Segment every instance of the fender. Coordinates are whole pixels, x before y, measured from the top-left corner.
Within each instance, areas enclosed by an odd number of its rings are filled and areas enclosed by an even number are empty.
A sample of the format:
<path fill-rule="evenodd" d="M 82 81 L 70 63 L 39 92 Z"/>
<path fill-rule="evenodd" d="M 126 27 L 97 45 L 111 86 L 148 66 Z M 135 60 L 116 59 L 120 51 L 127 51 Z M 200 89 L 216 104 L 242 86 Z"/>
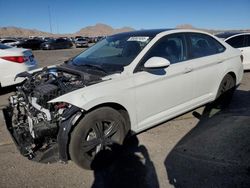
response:
<path fill-rule="evenodd" d="M 69 159 L 68 151 L 69 135 L 72 128 L 80 117 L 81 117 L 82 113 L 81 109 L 77 107 L 73 106 L 63 114 L 63 119 L 61 123 L 60 124 L 58 133 L 57 137 L 59 156 L 59 160 L 64 163 L 66 163 Z"/>
<path fill-rule="evenodd" d="M 93 108 L 100 105 L 108 103 L 115 103 L 120 105 L 124 107 L 128 113 L 130 118 L 131 128 L 132 130 L 136 130 L 137 126 L 136 112 L 135 92 L 133 88 L 134 86 L 133 78 L 130 78 L 125 81 L 122 79 L 118 79 L 110 81 L 106 81 L 77 90 L 71 92 L 64 95 L 58 97 L 48 102 L 51 103 L 64 102 L 72 105 L 84 110 L 84 111 L 88 111 Z"/>

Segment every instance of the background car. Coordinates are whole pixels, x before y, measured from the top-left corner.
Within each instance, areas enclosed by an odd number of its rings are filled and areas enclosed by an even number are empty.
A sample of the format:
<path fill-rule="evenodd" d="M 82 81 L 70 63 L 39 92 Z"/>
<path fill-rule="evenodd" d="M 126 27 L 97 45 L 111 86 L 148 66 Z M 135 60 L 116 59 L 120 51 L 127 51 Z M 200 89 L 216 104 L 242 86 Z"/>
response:
<path fill-rule="evenodd" d="M 21 41 L 16 39 L 0 39 L 0 43 L 10 46 L 15 47 L 21 43 Z"/>
<path fill-rule="evenodd" d="M 216 35 L 218 37 L 224 39 L 224 41 L 231 45 L 232 47 L 240 49 L 242 53 L 243 57 L 243 62 L 244 70 L 250 70 L 250 33 L 235 33 L 225 32 L 227 33 L 223 33 Z"/>
<path fill-rule="evenodd" d="M 75 46 L 78 47 L 88 47 L 88 40 L 85 38 L 77 38 L 75 41 Z"/>
<path fill-rule="evenodd" d="M 71 41 L 61 38 L 57 38 L 59 39 L 52 39 L 48 41 L 41 44 L 41 49 L 47 50 L 60 49 L 64 49 L 71 48 L 73 45 Z"/>
<path fill-rule="evenodd" d="M 41 46 L 41 45 L 44 41 L 40 39 L 29 39 L 25 41 L 24 41 L 17 45 L 17 47 L 25 48 L 35 50 L 39 50 Z"/>
<path fill-rule="evenodd" d="M 96 43 L 100 41 L 106 37 L 104 36 L 98 36 L 94 38 L 94 42 Z"/>
<path fill-rule="evenodd" d="M 31 50 L 10 47 L 0 43 L 0 86 L 3 87 L 11 85 L 16 84 L 24 80 L 19 78 L 15 81 L 14 79 L 17 74 L 24 71 L 28 71 L 37 68 L 37 63 Z"/>

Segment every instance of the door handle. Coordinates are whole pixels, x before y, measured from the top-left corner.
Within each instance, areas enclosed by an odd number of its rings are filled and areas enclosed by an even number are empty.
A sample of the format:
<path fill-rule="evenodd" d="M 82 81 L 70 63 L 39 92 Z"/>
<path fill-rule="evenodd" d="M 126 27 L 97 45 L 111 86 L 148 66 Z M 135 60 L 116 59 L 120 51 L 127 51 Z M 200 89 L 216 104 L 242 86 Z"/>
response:
<path fill-rule="evenodd" d="M 192 71 L 193 69 L 191 67 L 187 67 L 184 69 L 184 73 L 188 73 Z"/>

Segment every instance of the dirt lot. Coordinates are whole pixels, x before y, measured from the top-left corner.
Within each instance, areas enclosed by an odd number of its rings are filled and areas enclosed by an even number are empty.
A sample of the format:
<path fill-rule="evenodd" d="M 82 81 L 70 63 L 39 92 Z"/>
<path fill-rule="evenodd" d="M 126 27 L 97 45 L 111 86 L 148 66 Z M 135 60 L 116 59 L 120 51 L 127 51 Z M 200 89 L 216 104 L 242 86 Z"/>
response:
<path fill-rule="evenodd" d="M 173 183 L 176 187 L 249 187 L 250 183 L 250 94 L 250 73 L 245 71 L 243 80 L 241 85 L 235 93 L 231 104 L 228 109 L 222 110 L 208 106 L 197 109 L 196 118 L 190 112 L 156 127 L 142 133 L 133 138 L 124 146 L 119 154 L 119 160 L 117 160 L 109 167 L 102 170 L 92 171 L 83 170 L 70 161 L 67 165 L 57 163 L 49 164 L 42 164 L 30 161 L 20 155 L 7 132 L 1 112 L 0 115 L 0 187 L 93 187 L 173 187 Z M 34 54 L 41 66 L 56 64 L 79 53 L 82 49 L 71 49 L 67 50 L 45 51 L 35 51 Z M 0 105 L 2 109 L 7 102 L 7 97 L 11 94 L 6 92 L 0 96 Z"/>

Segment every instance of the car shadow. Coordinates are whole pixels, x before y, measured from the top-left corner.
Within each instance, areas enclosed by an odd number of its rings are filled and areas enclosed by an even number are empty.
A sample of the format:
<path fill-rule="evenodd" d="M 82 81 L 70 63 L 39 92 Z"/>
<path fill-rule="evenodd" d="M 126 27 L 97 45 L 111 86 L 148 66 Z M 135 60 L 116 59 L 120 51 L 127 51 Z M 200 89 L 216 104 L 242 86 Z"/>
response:
<path fill-rule="evenodd" d="M 126 140 L 126 141 L 122 146 L 118 145 L 113 146 L 112 154 L 109 153 L 111 151 L 106 151 L 107 153 L 99 152 L 92 163 L 92 167 L 94 171 L 94 180 L 92 188 L 125 188 L 149 188 L 153 187 L 155 188 L 159 187 L 159 185 L 154 165 L 150 158 L 149 154 L 145 146 L 139 145 L 139 141 L 137 137 L 133 136 Z M 109 160 L 113 163 L 105 163 L 103 162 Z M 109 159 L 107 160 L 107 155 Z"/>
<path fill-rule="evenodd" d="M 250 187 L 250 91 L 245 91 L 237 90 L 230 105 L 226 108 L 220 108 L 215 104 L 213 103 L 206 106 L 202 114 L 195 112 L 192 114 L 199 119 L 197 125 L 180 140 L 171 151 L 166 158 L 164 163 L 168 176 L 169 183 L 177 187 Z"/>

